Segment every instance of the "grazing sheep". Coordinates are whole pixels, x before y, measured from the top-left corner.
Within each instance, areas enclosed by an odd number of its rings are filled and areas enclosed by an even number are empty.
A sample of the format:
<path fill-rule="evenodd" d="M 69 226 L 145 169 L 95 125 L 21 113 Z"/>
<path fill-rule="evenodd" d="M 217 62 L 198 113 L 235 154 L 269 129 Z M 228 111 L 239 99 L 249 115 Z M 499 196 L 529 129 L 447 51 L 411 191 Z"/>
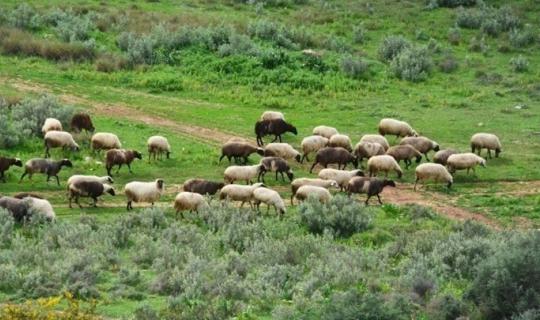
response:
<path fill-rule="evenodd" d="M 11 166 L 15 166 L 22 167 L 22 161 L 18 158 L 13 158 L 1 157 L 0 155 L 0 180 L 1 178 L 3 182 L 6 182 L 5 175 L 5 171 L 7 171 Z"/>
<path fill-rule="evenodd" d="M 480 156 L 482 148 L 486 148 L 488 152 L 488 156 L 491 160 L 492 157 L 491 154 L 491 150 L 495 150 L 495 157 L 498 157 L 502 151 L 502 147 L 499 139 L 496 135 L 488 133 L 476 133 L 471 138 L 471 151 L 473 154 L 477 150 Z"/>
<path fill-rule="evenodd" d="M 421 153 L 425 155 L 427 161 L 430 161 L 427 154 L 429 151 L 433 150 L 436 152 L 440 150 L 438 143 L 425 137 L 419 136 L 421 137 L 406 137 L 401 140 L 400 145 L 410 145 L 412 146 Z"/>
<path fill-rule="evenodd" d="M 115 191 L 113 187 L 107 184 L 102 183 L 98 181 L 79 180 L 69 185 L 69 207 L 72 208 L 72 201 L 75 197 L 75 203 L 82 209 L 82 205 L 78 202 L 80 197 L 87 197 L 93 199 L 93 207 L 97 207 L 97 202 L 98 198 L 106 193 L 108 193 L 113 196 L 115 196 Z"/>
<path fill-rule="evenodd" d="M 73 165 L 71 161 L 67 159 L 56 161 L 48 159 L 34 158 L 35 159 L 28 160 L 25 164 L 25 171 L 22 175 L 19 182 L 21 182 L 26 175 L 29 175 L 29 179 L 32 179 L 33 174 L 38 173 L 47 174 L 47 182 L 49 182 L 51 177 L 55 177 L 58 185 L 60 185 L 59 180 L 58 174 L 64 166 L 68 167 L 72 167 Z"/>
<path fill-rule="evenodd" d="M 203 179 L 190 179 L 185 181 L 183 185 L 183 190 L 188 192 L 197 193 L 203 195 L 213 195 L 217 193 L 220 189 L 224 187 L 225 184 L 222 182 L 218 182 L 210 181 Z"/>
<path fill-rule="evenodd" d="M 308 155 L 312 152 L 316 152 L 321 149 L 327 146 L 329 141 L 329 139 L 325 137 L 317 135 L 312 135 L 314 136 L 309 136 L 303 139 L 301 143 L 301 147 L 303 152 L 303 155 L 300 162 L 303 163 L 304 158 L 305 159 L 309 162 Z"/>
<path fill-rule="evenodd" d="M 365 205 L 368 205 L 369 199 L 374 196 L 377 196 L 379 202 L 382 206 L 382 202 L 379 195 L 383 190 L 386 186 L 395 187 L 397 186 L 393 180 L 381 179 L 366 177 L 353 177 L 348 183 L 347 189 L 349 197 L 353 193 L 362 193 L 367 194 L 367 198 L 365 201 Z"/>
<path fill-rule="evenodd" d="M 332 127 L 321 125 L 322 126 L 318 126 L 313 129 L 312 133 L 315 135 L 321 136 L 326 138 L 329 139 L 334 135 L 338 134 L 338 130 Z"/>
<path fill-rule="evenodd" d="M 242 180 L 246 181 L 246 184 L 251 184 L 253 179 L 258 178 L 260 172 L 265 169 L 262 165 L 258 164 L 257 165 L 247 166 L 231 166 L 227 167 L 224 173 L 224 178 L 225 182 L 231 184 L 238 180 Z"/>
<path fill-rule="evenodd" d="M 280 112 L 272 111 L 266 111 L 261 115 L 260 119 L 261 121 L 268 120 L 276 120 L 278 119 L 285 120 L 284 114 Z"/>
<path fill-rule="evenodd" d="M 291 204 L 293 204 L 293 199 L 297 191 L 301 186 L 308 185 L 322 187 L 327 189 L 331 187 L 335 188 L 339 187 L 338 183 L 334 180 L 325 180 L 317 178 L 298 178 L 291 182 L 292 195 L 291 193 Z"/>
<path fill-rule="evenodd" d="M 248 160 L 248 158 L 251 154 L 256 153 L 260 155 L 264 155 L 264 149 L 257 147 L 251 145 L 246 143 L 240 142 L 227 142 L 222 147 L 222 153 L 219 159 L 220 163 L 225 156 L 231 163 L 231 158 L 234 158 L 236 162 L 239 158 L 243 158 L 243 163 L 246 164 Z"/>
<path fill-rule="evenodd" d="M 417 136 L 417 132 L 406 122 L 394 119 L 389 118 L 385 118 L 380 121 L 378 128 L 379 133 L 383 136 L 387 135 L 396 135 L 398 137 Z"/>
<path fill-rule="evenodd" d="M 127 209 L 128 211 L 133 209 L 132 202 L 147 202 L 152 204 L 152 207 L 155 202 L 159 200 L 164 190 L 164 181 L 161 179 L 156 179 L 155 181 L 149 182 L 139 182 L 137 181 L 126 184 L 124 189 L 127 200 Z"/>
<path fill-rule="evenodd" d="M 387 151 L 390 146 L 387 140 L 384 136 L 376 134 L 365 134 L 367 135 L 363 135 L 359 142 L 360 143 L 368 142 L 371 143 L 378 143 L 383 147 L 385 152 Z"/>
<path fill-rule="evenodd" d="M 331 169 L 332 168 L 322 169 L 318 174 L 318 177 L 325 180 L 333 180 L 337 182 L 340 187 L 341 192 L 347 185 L 350 179 L 357 176 L 364 176 L 364 173 L 360 170 L 356 169 L 351 171 Z"/>
<path fill-rule="evenodd" d="M 73 132 L 78 133 L 82 131 L 83 129 L 87 131 L 88 132 L 93 133 L 95 130 L 94 126 L 90 117 L 88 114 L 80 112 L 73 115 L 70 125 L 72 133 Z"/>
<path fill-rule="evenodd" d="M 369 142 L 363 141 L 365 142 L 360 142 L 355 145 L 353 153 L 358 158 L 358 162 L 360 163 L 362 162 L 364 158 L 368 159 L 376 155 L 381 155 L 385 154 L 385 150 L 383 146 L 379 143 L 375 142 Z"/>
<path fill-rule="evenodd" d="M 252 199 L 253 201 L 253 191 L 258 188 L 266 186 L 262 183 L 257 183 L 248 186 L 240 185 L 227 185 L 222 188 L 220 192 L 220 200 L 226 199 L 232 201 L 241 201 L 241 207 L 243 207 L 244 203 L 247 202 L 249 203 L 251 208 L 253 208 Z"/>
<path fill-rule="evenodd" d="M 432 181 L 437 182 L 443 182 L 447 183 L 448 190 L 450 189 L 453 183 L 453 177 L 444 166 L 440 164 L 430 163 L 424 163 L 416 167 L 415 173 L 416 177 L 415 181 L 414 190 L 416 191 L 418 182 Z"/>
<path fill-rule="evenodd" d="M 257 210 L 260 211 L 260 202 L 267 204 L 267 215 L 269 212 L 270 206 L 274 207 L 276 214 L 280 215 L 281 218 L 284 215 L 286 211 L 284 202 L 279 193 L 273 190 L 263 187 L 259 187 L 261 188 L 256 188 L 253 192 L 253 196 Z"/>
<path fill-rule="evenodd" d="M 486 160 L 473 153 L 462 153 L 458 154 L 454 154 L 448 157 L 447 161 L 447 165 L 449 172 L 453 174 L 457 170 L 462 170 L 467 169 L 467 173 L 468 175 L 471 168 L 474 173 L 476 165 L 481 165 L 482 167 L 486 167 Z"/>
<path fill-rule="evenodd" d="M 174 208 L 177 213 L 184 211 L 189 211 L 191 212 L 196 211 L 198 212 L 203 209 L 208 208 L 208 204 L 205 199 L 204 196 L 198 193 L 188 192 L 180 192 L 175 198 L 174 204 Z"/>
<path fill-rule="evenodd" d="M 297 162 L 301 162 L 301 154 L 290 145 L 286 143 L 269 143 L 264 150 L 264 156 L 271 156 L 280 157 L 286 160 L 294 158 Z"/>
<path fill-rule="evenodd" d="M 50 131 L 61 131 L 63 130 L 62 125 L 60 121 L 54 118 L 46 118 L 46 119 L 42 127 L 42 131 L 43 135 Z"/>
<path fill-rule="evenodd" d="M 95 133 L 91 138 L 91 147 L 93 151 L 107 150 L 114 149 L 121 149 L 122 145 L 118 137 L 114 134 L 110 133 L 101 132 L 99 133 Z"/>
<path fill-rule="evenodd" d="M 358 166 L 358 161 L 356 157 L 351 153 L 345 149 L 340 147 L 332 148 L 334 147 L 326 147 L 319 150 L 316 155 L 315 161 L 310 169 L 310 174 L 318 163 L 325 168 L 330 164 L 334 163 L 338 164 L 338 169 L 345 169 L 348 163 L 352 163 L 356 169 Z M 343 168 L 340 166 L 343 165 Z"/>
<path fill-rule="evenodd" d="M 170 145 L 167 139 L 167 138 L 160 136 L 152 136 L 148 139 L 147 143 L 148 151 L 149 155 L 148 156 L 149 162 L 153 154 L 155 161 L 156 159 L 156 155 L 160 161 L 161 160 L 164 152 L 168 160 L 170 157 L 171 151 Z"/>
<path fill-rule="evenodd" d="M 50 131 L 45 134 L 44 138 L 45 152 L 45 158 L 51 157 L 50 156 L 49 150 L 53 148 L 61 148 L 65 149 L 67 148 L 73 151 L 79 151 L 79 146 L 74 140 L 71 134 L 67 132 L 59 131 Z"/>
<path fill-rule="evenodd" d="M 396 171 L 398 178 L 401 178 L 403 173 L 399 165 L 393 157 L 389 155 L 377 155 L 379 156 L 374 156 L 369 159 L 367 165 L 370 176 L 376 176 L 380 170 L 381 171 L 385 172 L 385 177 L 387 177 L 389 171 Z"/>
<path fill-rule="evenodd" d="M 273 142 L 275 142 L 279 137 L 279 141 L 282 142 L 282 138 L 281 135 L 287 132 L 290 132 L 297 135 L 297 129 L 292 125 L 288 123 L 282 119 L 276 119 L 274 120 L 268 120 L 260 121 L 256 122 L 255 127 L 255 132 L 257 139 L 257 145 L 261 146 L 264 145 L 263 137 L 267 135 L 275 135 Z"/>
<path fill-rule="evenodd" d="M 412 163 L 411 159 L 416 157 L 416 163 L 420 163 L 422 158 L 422 154 L 411 145 L 399 145 L 390 147 L 385 154 L 392 156 L 398 163 L 402 160 L 404 160 L 407 170 Z"/>
<path fill-rule="evenodd" d="M 447 160 L 450 155 L 459 153 L 459 151 L 452 149 L 443 149 L 445 150 L 440 150 L 435 153 L 433 157 L 433 162 L 436 163 L 440 164 L 445 165 L 447 164 Z"/>
<path fill-rule="evenodd" d="M 106 166 L 107 174 L 112 177 L 111 169 L 112 169 L 114 165 L 118 165 L 117 173 L 118 175 L 119 171 L 123 164 L 127 165 L 130 173 L 133 173 L 130 166 L 134 159 L 142 160 L 142 154 L 135 150 L 116 149 L 112 149 L 107 151 L 106 156 Z"/>
<path fill-rule="evenodd" d="M 266 157 L 260 160 L 260 164 L 264 170 L 261 170 L 258 177 L 258 181 L 264 181 L 264 177 L 267 172 L 276 172 L 276 182 L 278 179 L 278 173 L 281 174 L 282 180 L 285 181 L 283 173 L 284 172 L 286 173 L 290 181 L 292 181 L 294 176 L 293 172 L 289 165 L 288 165 L 287 161 L 279 157 Z"/>
<path fill-rule="evenodd" d="M 331 147 L 341 147 L 349 151 L 352 151 L 352 144 L 351 140 L 347 135 L 341 134 L 334 134 L 329 140 L 328 146 Z"/>
<path fill-rule="evenodd" d="M 51 205 L 47 200 L 36 198 L 30 197 L 26 197 L 22 199 L 11 197 L 0 197 L 0 208 L 6 209 L 13 217 L 15 221 L 19 223 L 30 218 L 33 213 L 40 214 L 44 216 L 50 221 L 54 220 L 56 215 Z"/>
<path fill-rule="evenodd" d="M 325 188 L 317 186 L 307 185 L 302 185 L 304 186 L 299 187 L 295 195 L 296 199 L 300 201 L 303 201 L 307 199 L 311 196 L 318 199 L 321 203 L 325 203 L 331 200 L 332 197 L 329 191 Z"/>
<path fill-rule="evenodd" d="M 103 176 L 101 177 L 93 175 L 72 175 L 67 181 L 68 189 L 69 191 L 69 186 L 79 181 L 96 181 L 104 184 L 105 183 L 114 183 L 113 177 L 109 176 Z"/>

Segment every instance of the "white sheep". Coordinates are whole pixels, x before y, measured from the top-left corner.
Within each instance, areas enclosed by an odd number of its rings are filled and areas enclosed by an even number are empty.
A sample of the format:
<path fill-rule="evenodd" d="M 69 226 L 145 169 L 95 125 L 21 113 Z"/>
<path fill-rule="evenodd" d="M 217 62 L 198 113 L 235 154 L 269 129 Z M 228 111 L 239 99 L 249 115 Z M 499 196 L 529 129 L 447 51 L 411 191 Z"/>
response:
<path fill-rule="evenodd" d="M 329 140 L 328 146 L 333 147 L 341 147 L 349 151 L 352 151 L 352 144 L 351 140 L 348 135 L 340 134 L 334 134 Z"/>
<path fill-rule="evenodd" d="M 220 200 L 241 201 L 241 207 L 243 207 L 244 203 L 247 202 L 249 203 L 251 208 L 253 208 L 252 199 L 253 201 L 253 191 L 258 188 L 266 186 L 262 183 L 254 183 L 256 184 L 245 186 L 247 185 L 235 185 L 231 184 L 223 187 L 220 192 Z"/>
<path fill-rule="evenodd" d="M 502 147 L 499 139 L 496 135 L 488 133 L 475 133 L 471 138 L 471 152 L 473 153 L 477 150 L 479 156 L 482 149 L 486 148 L 488 152 L 488 158 L 492 158 L 491 154 L 491 150 L 495 150 L 495 155 L 497 158 L 502 151 Z"/>
<path fill-rule="evenodd" d="M 467 169 L 467 173 L 468 175 L 471 168 L 474 173 L 476 165 L 481 165 L 482 167 L 486 167 L 486 160 L 483 158 L 473 153 L 461 153 L 459 154 L 454 154 L 449 156 L 447 160 L 447 165 L 449 172 L 453 174 L 457 170 L 462 170 Z"/>
<path fill-rule="evenodd" d="M 312 135 L 317 135 L 322 136 L 328 139 L 330 139 L 333 135 L 338 134 L 338 130 L 332 127 L 322 125 L 314 128 L 312 132 L 314 134 Z"/>
<path fill-rule="evenodd" d="M 447 187 L 450 188 L 453 183 L 453 177 L 443 165 L 434 163 L 423 163 L 416 167 L 415 172 L 416 177 L 415 181 L 414 190 L 416 191 L 418 182 L 432 181 L 437 182 L 443 182 L 447 183 Z"/>
<path fill-rule="evenodd" d="M 356 144 L 353 152 L 355 156 L 357 156 L 359 163 L 360 161 L 361 163 L 364 158 L 368 159 L 376 155 L 381 155 L 385 154 L 385 149 L 380 143 L 363 141 Z M 381 136 L 383 139 L 385 138 Z"/>
<path fill-rule="evenodd" d="M 387 140 L 384 136 L 376 134 L 365 134 L 367 135 L 363 135 L 359 142 L 360 143 L 367 142 L 374 143 L 378 143 L 383 147 L 385 152 L 387 151 L 390 146 Z"/>
<path fill-rule="evenodd" d="M 259 174 L 263 169 L 262 165 L 258 164 L 257 165 L 245 166 L 237 166 L 235 165 L 227 167 L 224 172 L 224 179 L 226 183 L 233 183 L 237 180 L 242 180 L 246 181 L 246 184 L 251 184 L 253 179 L 258 178 Z"/>
<path fill-rule="evenodd" d="M 287 160 L 294 158 L 297 162 L 301 162 L 301 154 L 290 145 L 286 143 L 269 143 L 264 149 L 264 156 L 273 156 L 280 157 Z"/>
<path fill-rule="evenodd" d="M 325 137 L 317 135 L 312 135 L 314 136 L 309 136 L 304 138 L 301 143 L 301 147 L 303 152 L 303 155 L 300 162 L 303 163 L 304 158 L 305 159 L 309 162 L 308 155 L 312 152 L 316 152 L 324 147 L 328 146 L 329 139 Z"/>
<path fill-rule="evenodd" d="M 284 215 L 286 211 L 284 202 L 279 193 L 273 190 L 263 187 L 259 187 L 261 188 L 256 188 L 253 192 L 253 198 L 254 198 L 257 210 L 259 210 L 260 204 L 262 202 L 267 204 L 267 214 L 268 214 L 270 206 L 273 206 L 277 214 Z"/>
<path fill-rule="evenodd" d="M 50 157 L 50 153 L 49 150 L 53 148 L 58 148 L 69 149 L 72 151 L 79 151 L 79 145 L 75 141 L 70 133 L 62 131 L 50 131 L 45 134 L 44 138 L 45 150 L 45 158 Z"/>
<path fill-rule="evenodd" d="M 108 176 L 104 176 L 86 175 L 72 175 L 67 181 L 67 185 L 69 190 L 69 186 L 79 181 L 96 181 L 102 183 L 114 183 L 114 181 L 112 177 Z"/>
<path fill-rule="evenodd" d="M 331 200 L 332 197 L 330 193 L 326 188 L 317 186 L 308 185 L 304 185 L 299 188 L 298 189 L 295 195 L 296 199 L 300 201 L 303 201 L 309 198 L 309 197 L 313 197 L 317 199 L 322 203 L 325 203 Z"/>
<path fill-rule="evenodd" d="M 406 122 L 394 119 L 389 118 L 385 118 L 380 121 L 378 129 L 380 134 L 384 136 L 387 134 L 392 135 L 396 135 L 396 137 L 417 136 L 417 132 Z"/>
<path fill-rule="evenodd" d="M 125 186 L 124 191 L 127 198 L 127 209 L 128 211 L 133 209 L 132 202 L 147 202 L 153 204 L 159 200 L 164 190 L 164 181 L 161 179 L 156 179 L 155 181 L 149 182 L 140 182 L 136 181 L 128 183 Z"/>
<path fill-rule="evenodd" d="M 333 180 L 337 182 L 340 187 L 341 191 L 346 187 L 350 179 L 356 176 L 364 176 L 364 173 L 360 170 L 357 169 L 348 171 L 349 170 L 340 170 L 329 168 L 325 168 L 318 172 L 318 177 L 325 180 Z"/>
<path fill-rule="evenodd" d="M 91 146 L 92 150 L 97 151 L 101 150 L 120 149 L 123 147 L 117 135 L 110 133 L 102 132 L 98 132 L 93 135 L 91 139 Z"/>
<path fill-rule="evenodd" d="M 339 186 L 336 180 L 327 180 L 316 178 L 298 178 L 294 180 L 293 180 L 291 184 L 292 193 L 291 194 L 291 204 L 293 204 L 293 199 L 297 191 L 301 186 L 308 185 L 317 186 L 322 187 L 327 189 L 332 187 L 334 188 L 338 188 Z"/>
<path fill-rule="evenodd" d="M 181 192 L 175 197 L 174 206 L 177 213 L 183 211 L 189 210 L 190 211 L 196 211 L 198 212 L 203 209 L 208 208 L 208 204 L 203 195 L 197 193 L 189 192 Z"/>
<path fill-rule="evenodd" d="M 260 119 L 261 121 L 268 120 L 282 119 L 285 120 L 284 114 L 280 112 L 272 111 L 266 111 L 261 115 Z"/>
<path fill-rule="evenodd" d="M 378 155 L 370 158 L 368 161 L 367 165 L 370 176 L 376 176 L 379 171 L 385 172 L 385 177 L 387 177 L 389 171 L 395 171 L 400 179 L 403 173 L 399 165 L 393 157 L 389 155 Z"/>
<path fill-rule="evenodd" d="M 63 128 L 61 123 L 58 119 L 52 118 L 47 118 L 44 123 L 41 130 L 44 135 L 48 132 L 51 131 L 63 131 Z"/>
<path fill-rule="evenodd" d="M 155 161 L 157 155 L 159 159 L 162 159 L 162 156 L 164 152 L 166 154 L 166 158 L 169 159 L 171 151 L 171 147 L 166 137 L 160 136 L 152 136 L 148 139 L 147 144 L 149 156 L 148 154 L 148 158 L 149 162 L 153 154 Z"/>

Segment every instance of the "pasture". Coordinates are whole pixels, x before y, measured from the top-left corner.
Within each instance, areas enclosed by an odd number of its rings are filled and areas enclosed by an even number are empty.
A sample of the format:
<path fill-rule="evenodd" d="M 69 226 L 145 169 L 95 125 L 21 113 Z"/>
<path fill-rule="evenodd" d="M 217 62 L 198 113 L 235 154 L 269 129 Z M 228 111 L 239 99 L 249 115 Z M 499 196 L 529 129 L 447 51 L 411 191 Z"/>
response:
<path fill-rule="evenodd" d="M 103 156 L 90 151 L 88 133 L 74 136 L 81 146 L 80 152 L 52 150 L 52 159 L 70 158 L 75 166 L 60 171 L 60 185 L 46 183 L 44 174 L 18 182 L 24 169 L 12 166 L 0 188 L 1 196 L 30 191 L 50 200 L 58 219 L 54 225 L 35 223 L 19 227 L 2 214 L 0 266 L 0 315 L 23 318 L 23 310 L 9 310 L 6 305 L 20 306 L 39 298 L 54 299 L 69 290 L 88 317 L 139 319 L 315 319 L 353 319 L 359 314 L 368 319 L 452 319 L 463 315 L 472 319 L 535 319 L 535 298 L 519 300 L 522 288 L 509 289 L 512 303 L 505 305 L 488 293 L 508 289 L 483 280 L 493 270 L 518 268 L 514 278 L 498 279 L 526 283 L 540 264 L 537 258 L 520 259 L 538 249 L 540 218 L 539 46 L 540 6 L 534 1 L 479 3 L 468 8 L 431 7 L 424 1 L 348 1 L 288 0 L 248 1 L 232 0 L 138 1 L 5 1 L 0 4 L 0 115 L 0 143 L 6 139 L 11 110 L 24 101 L 50 94 L 61 104 L 90 113 L 97 132 L 112 132 L 119 136 L 124 148 L 142 151 L 144 159 L 133 161 L 131 175 L 124 166 L 114 177 L 117 196 L 103 196 L 95 209 L 82 199 L 83 209 L 67 207 L 66 180 L 73 174 L 106 175 Z M 362 206 L 365 195 L 354 196 L 352 201 L 338 195 L 329 206 L 310 201 L 290 207 L 290 182 L 275 181 L 274 174 L 266 174 L 266 184 L 284 198 L 288 210 L 282 220 L 263 206 L 262 213 L 214 202 L 204 214 L 186 213 L 182 219 L 171 207 L 185 180 L 195 177 L 221 181 L 228 161 L 218 162 L 221 145 L 231 137 L 243 137 L 255 143 L 254 124 L 265 110 L 281 111 L 298 130 L 298 135 L 284 134 L 283 140 L 299 150 L 301 140 L 317 125 L 329 125 L 350 136 L 354 145 L 364 134 L 377 133 L 378 120 L 388 117 L 407 121 L 421 134 L 438 142 L 441 147 L 470 152 L 470 137 L 477 132 L 494 132 L 501 140 L 503 148 L 500 158 L 488 159 L 486 168 L 477 167 L 475 173 L 456 172 L 452 189 L 432 183 L 413 193 L 415 163 L 399 180 L 391 173 L 398 186 L 382 192 L 383 205 Z M 135 213 L 126 213 L 123 186 L 130 181 L 151 181 L 159 178 L 165 179 L 165 193 L 153 209 L 137 203 Z M 384 60 L 381 47 L 388 36 L 403 36 L 414 57 L 408 63 L 424 70 L 408 81 L 398 59 Z M 25 135 L 19 144 L 0 149 L 0 155 L 26 160 L 45 155 L 42 137 Z M 171 159 L 149 162 L 146 141 L 152 134 L 168 137 L 172 150 Z M 310 164 L 290 161 L 295 177 L 317 177 L 309 172 Z M 68 311 L 66 299 L 40 312 Z M 48 249 L 25 261 L 41 245 Z M 399 139 L 387 135 L 390 144 L 399 144 Z M 249 163 L 259 163 L 260 156 L 253 154 Z M 528 292 L 540 292 L 535 283 Z"/>

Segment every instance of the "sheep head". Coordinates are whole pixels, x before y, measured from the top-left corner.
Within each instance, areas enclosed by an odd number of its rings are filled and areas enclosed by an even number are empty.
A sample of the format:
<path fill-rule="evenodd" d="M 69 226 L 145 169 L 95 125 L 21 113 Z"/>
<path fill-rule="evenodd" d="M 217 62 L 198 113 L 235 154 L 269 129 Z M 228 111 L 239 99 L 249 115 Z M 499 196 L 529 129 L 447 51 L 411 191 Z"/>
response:
<path fill-rule="evenodd" d="M 157 187 L 160 191 L 161 190 L 164 188 L 164 180 L 160 179 L 157 179 L 156 182 Z"/>
<path fill-rule="evenodd" d="M 13 164 L 14 165 L 20 167 L 22 167 L 22 162 L 19 158 L 15 158 Z"/>

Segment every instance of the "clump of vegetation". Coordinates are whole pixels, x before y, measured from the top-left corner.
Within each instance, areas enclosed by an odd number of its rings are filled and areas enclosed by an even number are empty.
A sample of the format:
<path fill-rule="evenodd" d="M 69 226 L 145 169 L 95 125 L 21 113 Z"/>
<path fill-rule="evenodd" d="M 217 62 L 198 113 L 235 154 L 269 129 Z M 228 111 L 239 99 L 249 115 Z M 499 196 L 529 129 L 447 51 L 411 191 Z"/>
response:
<path fill-rule="evenodd" d="M 367 209 L 349 198 L 341 196 L 336 196 L 327 204 L 321 204 L 317 199 L 310 199 L 299 206 L 299 211 L 301 222 L 306 225 L 310 232 L 321 234 L 326 232 L 331 234 L 336 237 L 349 237 L 354 233 L 366 230 L 371 225 L 371 212 Z"/>
<path fill-rule="evenodd" d="M 41 22 L 41 18 L 34 8 L 24 2 L 20 4 L 13 10 L 6 15 L 8 24 L 16 28 L 22 29 L 26 29 L 30 30 L 39 28 Z"/>
<path fill-rule="evenodd" d="M 342 59 L 341 66 L 342 71 L 350 77 L 356 79 L 365 79 L 369 77 L 370 73 L 370 66 L 368 62 L 363 59 L 359 58 L 350 57 L 346 57 Z"/>
<path fill-rule="evenodd" d="M 461 41 L 461 33 L 459 29 L 460 28 L 450 28 L 447 36 L 449 42 L 453 45 L 459 45 L 459 44 Z"/>
<path fill-rule="evenodd" d="M 457 61 L 456 57 L 450 54 L 447 54 L 440 60 L 438 64 L 440 71 L 444 72 L 445 73 L 449 73 L 453 72 L 458 69 L 459 65 L 458 61 Z"/>
<path fill-rule="evenodd" d="M 355 26 L 353 29 L 353 41 L 358 44 L 364 44 L 369 38 L 367 31 L 367 30 L 363 24 L 362 24 Z"/>
<path fill-rule="evenodd" d="M 379 58 L 384 61 L 389 62 L 393 60 L 398 54 L 411 46 L 410 42 L 402 36 L 387 36 L 383 41 L 379 47 L 378 52 Z"/>
<path fill-rule="evenodd" d="M 453 8 L 463 6 L 463 7 L 472 6 L 476 5 L 478 1 L 476 0 L 435 0 L 436 4 L 441 7 L 448 7 Z"/>
<path fill-rule="evenodd" d="M 511 58 L 510 63 L 511 69 L 515 72 L 524 72 L 528 71 L 529 67 L 529 60 L 521 55 L 515 57 Z"/>
<path fill-rule="evenodd" d="M 396 77 L 401 79 L 413 82 L 423 81 L 428 77 L 433 65 L 432 60 L 427 51 L 427 49 L 418 47 L 410 47 L 412 48 L 407 48 L 402 51 L 392 59 L 391 68 Z"/>
<path fill-rule="evenodd" d="M 538 39 L 537 35 L 534 31 L 531 26 L 527 26 L 523 29 L 518 29 L 516 28 L 511 30 L 509 34 L 509 40 L 511 44 L 514 48 L 521 48 L 526 47 L 531 45 Z"/>

